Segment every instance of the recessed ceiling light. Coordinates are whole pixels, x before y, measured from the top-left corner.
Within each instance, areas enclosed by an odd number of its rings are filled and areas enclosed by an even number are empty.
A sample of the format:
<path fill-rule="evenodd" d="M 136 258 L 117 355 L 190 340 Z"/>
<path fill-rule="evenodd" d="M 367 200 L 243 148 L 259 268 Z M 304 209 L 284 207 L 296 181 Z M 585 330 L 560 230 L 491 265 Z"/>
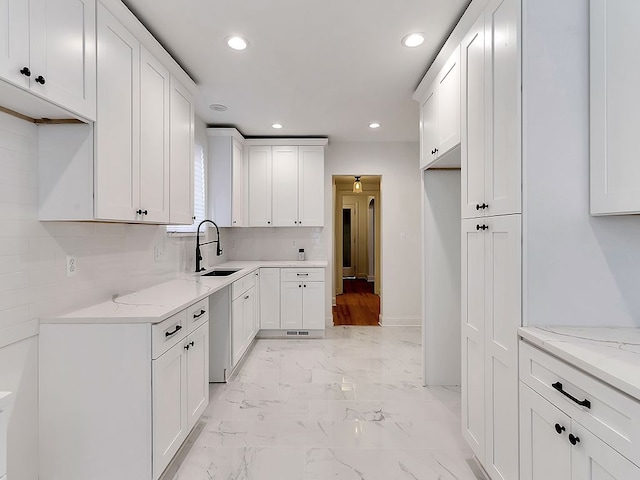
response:
<path fill-rule="evenodd" d="M 412 48 L 420 46 L 424 41 L 424 34 L 415 32 L 417 33 L 412 33 L 405 35 L 402 39 L 401 43 L 406 47 Z"/>
<path fill-rule="evenodd" d="M 227 38 L 227 43 L 230 48 L 237 50 L 243 50 L 247 48 L 249 42 L 244 38 L 239 36 L 232 36 Z"/>
<path fill-rule="evenodd" d="M 213 110 L 218 112 L 222 112 L 227 111 L 228 107 L 222 104 L 216 103 L 209 105 L 209 108 Z"/>
<path fill-rule="evenodd" d="M 272 128 L 276 129 L 280 129 L 283 128 L 283 125 L 278 123 L 274 123 L 273 125 L 272 123 Z"/>
<path fill-rule="evenodd" d="M 374 122 L 375 123 L 370 123 L 369 126 L 371 129 L 376 129 L 380 127 L 381 125 L 380 123 Z"/>

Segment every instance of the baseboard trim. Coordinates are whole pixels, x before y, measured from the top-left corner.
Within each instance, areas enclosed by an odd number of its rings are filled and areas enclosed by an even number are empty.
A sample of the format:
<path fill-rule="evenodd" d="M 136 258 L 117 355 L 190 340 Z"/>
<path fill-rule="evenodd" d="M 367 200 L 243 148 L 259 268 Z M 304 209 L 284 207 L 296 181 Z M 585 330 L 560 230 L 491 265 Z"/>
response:
<path fill-rule="evenodd" d="M 379 321 L 379 326 L 421 326 L 421 318 L 417 317 L 384 317 L 380 314 Z"/>

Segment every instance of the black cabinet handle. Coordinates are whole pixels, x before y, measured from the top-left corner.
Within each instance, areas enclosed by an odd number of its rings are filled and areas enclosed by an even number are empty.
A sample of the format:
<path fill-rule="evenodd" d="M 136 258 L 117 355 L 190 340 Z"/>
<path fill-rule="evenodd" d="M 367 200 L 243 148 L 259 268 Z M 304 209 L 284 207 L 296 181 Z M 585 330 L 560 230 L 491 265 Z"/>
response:
<path fill-rule="evenodd" d="M 482 205 L 478 204 L 476 204 L 476 210 L 484 209 L 488 208 L 488 204 L 484 203 Z"/>
<path fill-rule="evenodd" d="M 295 221 L 294 220 L 294 224 L 297 224 L 299 222 Z"/>
<path fill-rule="evenodd" d="M 194 341 L 192 341 L 188 344 L 192 347 L 194 346 Z"/>
<path fill-rule="evenodd" d="M 299 288 L 303 287 L 301 286 L 303 285 L 299 284 Z"/>
<path fill-rule="evenodd" d="M 173 331 L 169 332 L 165 332 L 165 336 L 168 337 L 169 337 L 175 334 L 182 329 L 182 326 L 178 325 L 177 324 L 175 328 Z"/>
<path fill-rule="evenodd" d="M 489 228 L 488 227 L 487 225 L 476 225 L 476 230 L 483 230 L 483 231 Z"/>
<path fill-rule="evenodd" d="M 307 273 L 299 273 L 295 274 L 299 277 L 302 276 L 308 277 L 309 274 Z"/>
<path fill-rule="evenodd" d="M 308 286 L 305 284 L 303 284 L 303 287 L 305 288 Z"/>
<path fill-rule="evenodd" d="M 200 313 L 196 314 L 193 315 L 194 320 L 195 319 L 200 317 L 206 313 L 207 312 L 203 309 L 201 309 Z"/>
<path fill-rule="evenodd" d="M 244 297 L 245 301 L 247 299 L 249 299 L 249 295 L 248 295 Z"/>
<path fill-rule="evenodd" d="M 576 444 L 580 442 L 580 441 L 579 437 L 572 435 L 574 434 L 569 434 L 569 442 L 573 445 L 575 446 Z"/>
<path fill-rule="evenodd" d="M 590 401 L 586 399 L 581 401 L 567 392 L 563 390 L 563 386 L 561 382 L 556 382 L 551 385 L 552 387 L 577 404 L 581 406 L 583 406 L 590 409 L 591 407 L 591 403 Z"/>
<path fill-rule="evenodd" d="M 188 351 L 190 347 L 189 344 L 186 344 L 184 347 L 184 349 Z"/>
<path fill-rule="evenodd" d="M 437 152 L 439 151 L 436 147 L 435 152 L 435 153 L 439 153 Z"/>
<path fill-rule="evenodd" d="M 267 221 L 267 224 L 271 224 L 271 222 L 269 221 Z"/>
<path fill-rule="evenodd" d="M 26 77 L 30 77 L 31 76 L 31 72 L 29 68 L 25 66 L 25 67 L 21 68 L 19 72 Z"/>
<path fill-rule="evenodd" d="M 40 85 L 44 85 L 46 82 L 44 77 L 40 75 L 41 76 L 36 77 L 35 80 L 36 82 L 42 84 Z"/>
<path fill-rule="evenodd" d="M 562 432 L 566 430 L 564 426 L 562 426 L 558 423 L 555 424 L 555 429 L 558 434 L 562 434 Z"/>
<path fill-rule="evenodd" d="M 148 214 L 148 210 L 142 210 L 140 209 L 135 212 L 139 215 L 146 215 Z"/>

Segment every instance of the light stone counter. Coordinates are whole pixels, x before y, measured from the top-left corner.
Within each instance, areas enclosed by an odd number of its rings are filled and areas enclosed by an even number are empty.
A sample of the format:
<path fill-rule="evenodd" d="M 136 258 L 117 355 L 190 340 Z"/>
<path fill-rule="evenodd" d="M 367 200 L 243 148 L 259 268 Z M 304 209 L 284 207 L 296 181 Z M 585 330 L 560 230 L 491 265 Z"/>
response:
<path fill-rule="evenodd" d="M 211 268 L 220 270 L 238 268 L 239 272 L 223 277 L 207 277 L 200 274 L 185 274 L 173 280 L 135 292 L 122 295 L 114 295 L 112 299 L 92 306 L 52 317 L 41 318 L 40 323 L 154 323 L 158 323 L 194 303 L 231 284 L 236 280 L 262 267 L 288 268 L 326 268 L 328 261 L 284 261 L 230 261 Z M 201 273 L 207 273 L 210 268 Z"/>
<path fill-rule="evenodd" d="M 519 334 L 524 340 L 586 372 L 640 401 L 640 328 L 590 327 L 525 327 L 519 329 Z"/>
<path fill-rule="evenodd" d="M 7 409 L 11 404 L 13 400 L 12 397 L 12 392 L 8 392 L 0 391 L 0 411 Z"/>

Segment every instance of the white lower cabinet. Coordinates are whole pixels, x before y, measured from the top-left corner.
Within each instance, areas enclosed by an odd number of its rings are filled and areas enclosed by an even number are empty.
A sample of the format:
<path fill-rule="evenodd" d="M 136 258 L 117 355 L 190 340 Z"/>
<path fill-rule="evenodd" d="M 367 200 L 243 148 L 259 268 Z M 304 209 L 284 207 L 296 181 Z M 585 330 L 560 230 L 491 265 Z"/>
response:
<path fill-rule="evenodd" d="M 260 329 L 280 329 L 280 268 L 260 268 L 259 299 L 260 297 L 259 307 Z"/>
<path fill-rule="evenodd" d="M 637 461 L 640 456 L 637 445 L 638 431 L 638 414 L 640 403 L 570 365 L 528 344 L 520 342 L 520 480 L 628 480 L 640 478 L 640 468 L 625 455 Z"/>
<path fill-rule="evenodd" d="M 281 270 L 281 300 L 280 329 L 293 329 L 316 330 L 324 329 L 324 269 L 297 269 L 287 268 Z"/>
<path fill-rule="evenodd" d="M 39 341 L 39 370 L 40 480 L 128 479 L 157 480 L 180 447 L 208 404 L 209 366 L 209 334 L 208 299 L 203 299 L 157 324 L 131 322 L 118 324 L 82 323 L 41 325 Z"/>
<path fill-rule="evenodd" d="M 259 277 L 253 273 L 240 279 L 232 284 L 231 328 L 231 346 L 232 370 L 237 365 L 251 344 L 257 332 L 256 325 L 257 312 L 256 309 L 256 279 Z"/>

